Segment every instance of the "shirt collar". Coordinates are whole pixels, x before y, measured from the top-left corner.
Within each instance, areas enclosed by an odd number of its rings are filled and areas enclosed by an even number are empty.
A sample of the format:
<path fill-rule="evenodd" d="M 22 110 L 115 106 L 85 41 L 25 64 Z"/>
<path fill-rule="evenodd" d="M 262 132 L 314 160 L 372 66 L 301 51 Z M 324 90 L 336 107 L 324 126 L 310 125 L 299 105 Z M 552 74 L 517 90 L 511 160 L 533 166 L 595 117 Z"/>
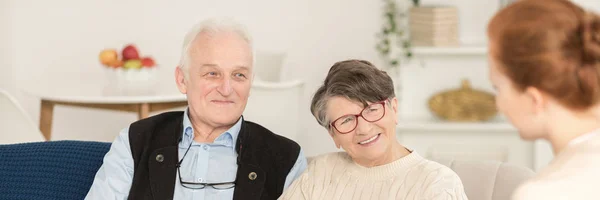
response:
<path fill-rule="evenodd" d="M 241 124 L 243 120 L 243 117 L 240 117 L 236 123 L 229 129 L 223 133 L 218 136 L 213 143 L 214 144 L 223 145 L 229 147 L 234 148 L 241 128 Z M 191 121 L 189 117 L 188 108 L 186 108 L 184 112 L 182 140 L 181 139 L 180 146 L 187 147 L 193 141 L 194 137 L 194 130 Z"/>
<path fill-rule="evenodd" d="M 568 146 L 573 146 L 582 143 L 591 139 L 595 137 L 595 136 L 600 134 L 600 129 L 596 129 L 596 130 L 590 132 L 579 136 L 571 140 L 568 144 Z"/>

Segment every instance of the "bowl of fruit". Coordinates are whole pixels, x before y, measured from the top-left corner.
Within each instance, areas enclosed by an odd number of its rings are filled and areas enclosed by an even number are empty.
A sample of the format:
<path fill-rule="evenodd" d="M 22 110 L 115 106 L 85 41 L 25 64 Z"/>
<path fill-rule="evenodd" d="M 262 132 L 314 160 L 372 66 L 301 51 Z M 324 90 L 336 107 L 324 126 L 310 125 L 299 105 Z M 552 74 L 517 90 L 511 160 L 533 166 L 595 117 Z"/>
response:
<path fill-rule="evenodd" d="M 157 70 L 157 66 L 153 58 L 149 56 L 141 57 L 138 49 L 134 44 L 129 44 L 124 47 L 120 53 L 117 49 L 110 48 L 102 50 L 99 55 L 99 60 L 105 70 L 109 85 L 120 90 L 140 90 L 152 88 L 156 82 Z"/>

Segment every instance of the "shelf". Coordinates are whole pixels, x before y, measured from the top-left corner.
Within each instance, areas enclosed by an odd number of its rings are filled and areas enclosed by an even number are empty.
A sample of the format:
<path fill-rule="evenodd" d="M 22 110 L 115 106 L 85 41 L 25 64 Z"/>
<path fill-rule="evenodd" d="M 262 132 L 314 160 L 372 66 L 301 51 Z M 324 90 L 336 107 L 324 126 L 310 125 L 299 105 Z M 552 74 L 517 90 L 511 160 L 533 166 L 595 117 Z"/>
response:
<path fill-rule="evenodd" d="M 465 46 L 449 47 L 427 47 L 417 46 L 413 47 L 413 54 L 417 56 L 425 55 L 485 55 L 487 52 L 487 47 L 484 45 L 463 45 Z"/>
<path fill-rule="evenodd" d="M 397 131 L 444 131 L 455 132 L 459 131 L 472 132 L 513 132 L 517 130 L 509 123 L 505 121 L 498 120 L 478 123 L 476 122 L 452 122 L 444 121 L 436 119 L 400 119 L 397 127 Z"/>

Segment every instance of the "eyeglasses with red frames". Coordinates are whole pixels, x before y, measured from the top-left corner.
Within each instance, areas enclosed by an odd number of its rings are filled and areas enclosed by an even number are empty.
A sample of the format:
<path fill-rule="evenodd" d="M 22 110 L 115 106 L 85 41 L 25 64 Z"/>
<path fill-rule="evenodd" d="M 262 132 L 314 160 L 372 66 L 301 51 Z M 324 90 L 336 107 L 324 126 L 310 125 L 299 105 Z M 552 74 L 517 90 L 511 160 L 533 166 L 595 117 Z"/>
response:
<path fill-rule="evenodd" d="M 385 116 L 385 106 L 387 99 L 382 101 L 371 104 L 367 106 L 358 114 L 350 114 L 342 116 L 333 121 L 330 125 L 336 129 L 340 134 L 345 134 L 353 131 L 357 127 L 358 121 L 358 117 L 362 117 L 365 121 L 370 122 L 377 122 Z"/>

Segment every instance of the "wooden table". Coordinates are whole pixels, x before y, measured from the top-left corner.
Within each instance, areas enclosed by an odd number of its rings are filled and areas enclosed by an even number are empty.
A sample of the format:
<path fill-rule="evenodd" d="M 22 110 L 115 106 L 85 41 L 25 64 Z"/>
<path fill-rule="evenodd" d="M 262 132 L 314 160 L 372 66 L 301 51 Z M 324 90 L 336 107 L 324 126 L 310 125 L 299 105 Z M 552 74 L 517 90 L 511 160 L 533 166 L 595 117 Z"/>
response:
<path fill-rule="evenodd" d="M 156 86 L 140 88 L 130 88 L 124 89 L 104 83 L 80 82 L 75 83 L 72 81 L 49 82 L 42 84 L 33 90 L 27 90 L 26 92 L 41 99 L 39 128 L 47 141 L 51 139 L 51 134 L 54 111 L 54 107 L 58 105 L 110 110 L 130 112 L 137 113 L 139 120 L 148 117 L 151 112 L 161 111 L 186 106 L 187 102 L 186 96 L 178 91 L 174 83 L 168 83 Z"/>

